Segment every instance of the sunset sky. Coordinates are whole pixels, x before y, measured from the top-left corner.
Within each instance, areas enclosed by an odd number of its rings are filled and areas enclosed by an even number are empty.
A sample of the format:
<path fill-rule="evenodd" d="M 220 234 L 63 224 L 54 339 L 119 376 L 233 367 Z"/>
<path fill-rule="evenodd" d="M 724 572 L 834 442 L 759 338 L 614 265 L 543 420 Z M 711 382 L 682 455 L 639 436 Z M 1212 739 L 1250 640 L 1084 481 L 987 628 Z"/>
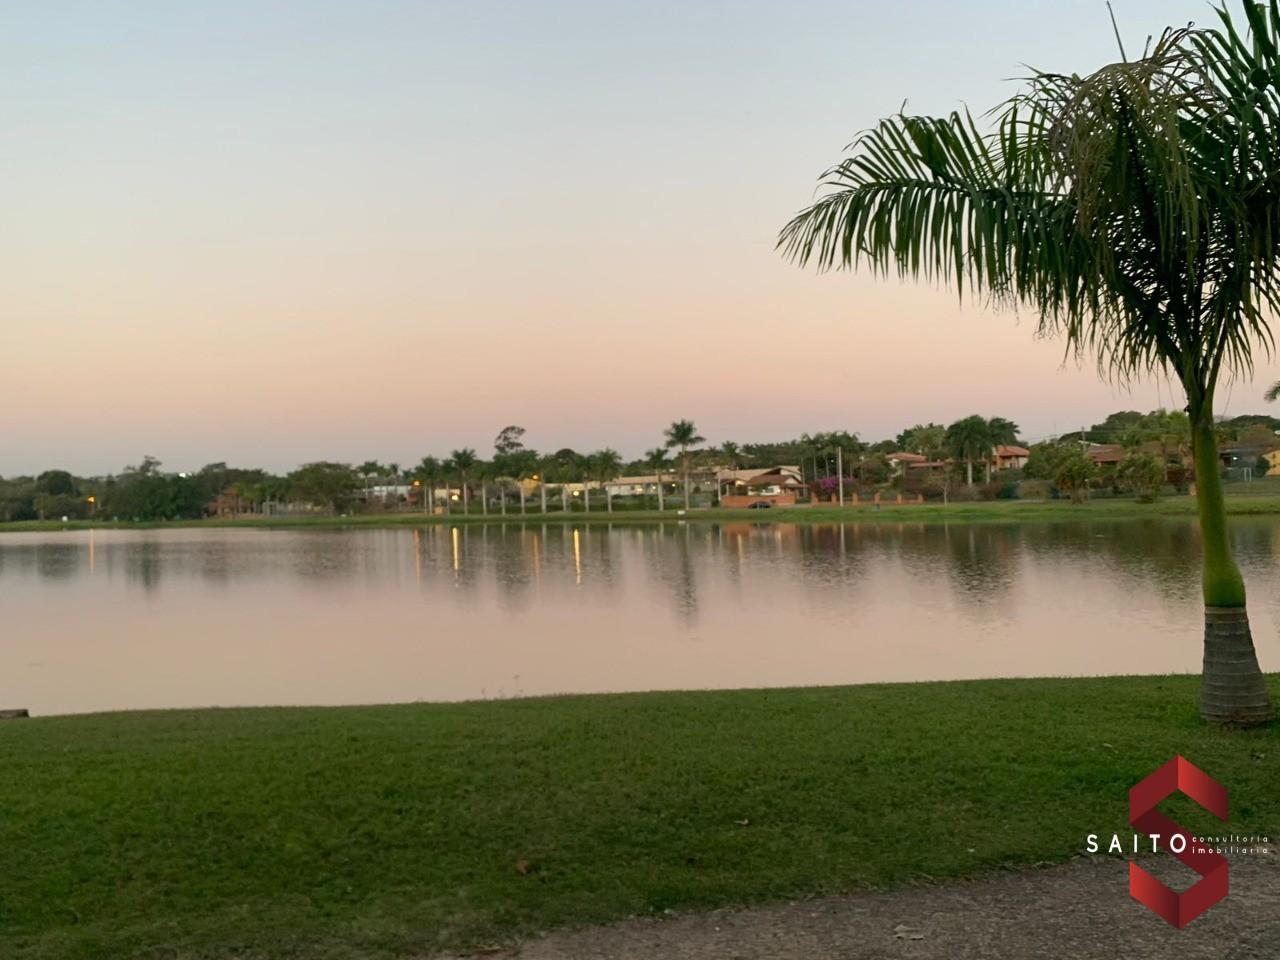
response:
<path fill-rule="evenodd" d="M 1119 390 L 1034 336 L 1035 319 L 958 307 L 953 293 L 860 275 L 803 273 L 774 253 L 774 236 L 855 133 L 907 101 L 912 111 L 983 110 L 1011 92 L 1024 64 L 1085 72 L 1117 56 L 1103 0 L 844 2 L 534 2 L 179 2 L 25 0 L 0 8 L 0 70 L 5 136 L 0 152 L 0 289 L 5 361 L 0 386 L 0 476 L 60 466 L 82 473 L 114 471 L 151 453 L 177 471 L 216 461 L 283 469 L 313 459 L 412 461 L 466 444 L 489 456 L 493 435 L 506 423 L 522 424 L 538 449 L 616 447 L 629 457 L 659 443 L 664 425 L 688 416 L 712 442 L 785 439 L 809 430 L 848 429 L 874 441 L 913 423 L 978 413 L 1013 418 L 1031 440 L 1091 423 L 1113 410 L 1183 403 L 1165 384 Z M 1131 53 L 1163 25 L 1211 17 L 1200 0 L 1114 0 Z M 1227 413 L 1265 411 L 1260 395 L 1280 369 L 1262 357 L 1254 378 L 1221 391 Z"/>

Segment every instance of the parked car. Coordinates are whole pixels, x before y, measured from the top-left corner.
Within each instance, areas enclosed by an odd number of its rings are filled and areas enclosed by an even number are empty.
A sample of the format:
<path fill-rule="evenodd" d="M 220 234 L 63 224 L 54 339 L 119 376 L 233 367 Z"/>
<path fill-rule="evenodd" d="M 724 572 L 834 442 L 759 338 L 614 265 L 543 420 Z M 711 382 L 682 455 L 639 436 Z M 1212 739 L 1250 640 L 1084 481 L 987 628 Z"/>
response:
<path fill-rule="evenodd" d="M 747 509 L 751 509 L 755 510 L 762 509 L 768 509 L 772 508 L 773 504 L 767 501 L 761 500 L 752 503 L 748 505 Z"/>

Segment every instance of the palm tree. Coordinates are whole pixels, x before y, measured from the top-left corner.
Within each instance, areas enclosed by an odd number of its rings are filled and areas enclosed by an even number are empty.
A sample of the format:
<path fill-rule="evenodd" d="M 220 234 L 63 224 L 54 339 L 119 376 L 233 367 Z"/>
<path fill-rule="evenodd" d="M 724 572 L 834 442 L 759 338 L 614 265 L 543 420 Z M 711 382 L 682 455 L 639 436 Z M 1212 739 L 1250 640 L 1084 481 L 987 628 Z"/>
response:
<path fill-rule="evenodd" d="M 433 456 L 427 456 L 423 457 L 414 471 L 415 478 L 421 481 L 423 488 L 423 504 L 424 512 L 429 513 L 434 511 L 435 487 L 436 481 L 441 471 L 440 462 Z"/>
<path fill-rule="evenodd" d="M 663 472 L 668 462 L 667 447 L 658 447 L 647 451 L 645 455 L 645 464 L 656 472 L 657 484 L 658 511 L 664 511 Z"/>
<path fill-rule="evenodd" d="M 554 457 L 546 456 L 539 458 L 535 466 L 535 471 L 533 478 L 538 482 L 541 505 L 541 513 L 545 516 L 547 512 L 547 489 L 549 484 L 556 475 L 558 464 Z"/>
<path fill-rule="evenodd" d="M 464 516 L 469 512 L 469 495 L 468 478 L 476 468 L 478 461 L 474 449 L 470 448 L 463 448 L 451 452 L 450 458 L 453 468 L 459 476 L 463 503 Z"/>
<path fill-rule="evenodd" d="M 1120 380 L 1162 372 L 1182 383 L 1191 423 L 1198 510 L 1204 554 L 1205 652 L 1200 712 L 1210 722 L 1252 726 L 1274 715 L 1249 629 L 1244 585 L 1228 537 L 1212 410 L 1220 376 L 1250 372 L 1254 345 L 1271 343 L 1269 317 L 1280 305 L 1280 1 L 1246 3 L 1242 7 L 1252 36 L 1244 39 L 1224 6 L 1215 28 L 1166 30 L 1141 58 L 1107 65 L 1088 75 L 1032 72 L 1025 89 L 992 111 L 993 131 L 984 133 L 968 113 L 939 118 L 898 114 L 858 137 L 847 157 L 824 177 L 826 193 L 784 226 L 777 243 L 792 260 L 822 268 L 868 267 L 945 283 L 997 305 L 1026 307 L 1038 315 L 1041 335 L 1061 334 L 1078 355 L 1091 354 Z"/>
<path fill-rule="evenodd" d="M 1268 389 L 1263 398 L 1268 402 L 1273 402 L 1278 398 L 1280 398 L 1280 381 L 1277 381 Z"/>
<path fill-rule="evenodd" d="M 727 465 L 728 469 L 736 471 L 739 467 L 742 457 L 742 453 L 739 444 L 731 441 L 724 441 L 719 448 L 719 453 Z"/>
<path fill-rule="evenodd" d="M 945 442 L 948 451 L 954 458 L 965 461 L 966 469 L 966 482 L 968 486 L 973 487 L 973 465 L 975 460 L 989 461 L 993 445 L 988 423 L 983 417 L 973 415 L 955 422 L 946 429 Z"/>
<path fill-rule="evenodd" d="M 705 443 L 705 438 L 699 435 L 693 422 L 683 419 L 672 423 L 665 432 L 667 449 L 678 448 L 682 473 L 685 511 L 690 508 L 690 449 Z"/>
<path fill-rule="evenodd" d="M 995 457 L 995 447 L 1002 445 L 1015 445 L 1018 441 L 1018 428 L 1017 424 L 1005 418 L 999 417 L 994 417 L 986 420 L 989 437 L 993 447 L 986 460 L 986 482 L 991 483 L 993 461 Z"/>
<path fill-rule="evenodd" d="M 606 494 L 607 508 L 608 512 L 612 512 L 612 494 L 607 484 L 619 475 L 622 464 L 622 459 L 619 453 L 611 448 L 605 448 L 589 456 L 589 467 L 590 475 L 603 486 Z"/>
<path fill-rule="evenodd" d="M 370 485 L 369 483 L 370 479 L 381 475 L 383 468 L 381 464 L 374 460 L 370 460 L 363 463 L 356 469 L 364 481 L 365 499 L 366 507 L 370 496 L 369 489 Z"/>

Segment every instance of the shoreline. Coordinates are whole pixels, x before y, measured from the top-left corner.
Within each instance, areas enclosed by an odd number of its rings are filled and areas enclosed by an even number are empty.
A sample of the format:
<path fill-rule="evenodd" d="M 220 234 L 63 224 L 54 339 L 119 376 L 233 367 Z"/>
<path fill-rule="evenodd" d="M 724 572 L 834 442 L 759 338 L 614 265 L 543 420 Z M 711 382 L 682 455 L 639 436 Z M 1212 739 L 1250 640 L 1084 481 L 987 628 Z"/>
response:
<path fill-rule="evenodd" d="M 14 532 L 52 532 L 101 529 L 247 528 L 252 529 L 362 528 L 377 529 L 439 525 L 487 525 L 729 523 L 769 524 L 1000 523 L 1106 520 L 1195 518 L 1197 509 L 1193 497 L 1181 496 L 1144 504 L 1132 499 L 1110 498 L 1078 504 L 1067 501 L 992 501 L 943 504 L 862 506 L 809 505 L 758 510 L 726 510 L 714 507 L 693 509 L 688 512 L 631 510 L 539 513 L 441 514 L 402 513 L 331 516 L 310 515 L 300 516 L 213 518 L 167 521 L 75 520 L 42 520 L 0 523 L 0 534 Z M 1280 516 L 1280 496 L 1227 495 L 1226 509 L 1229 516 Z"/>

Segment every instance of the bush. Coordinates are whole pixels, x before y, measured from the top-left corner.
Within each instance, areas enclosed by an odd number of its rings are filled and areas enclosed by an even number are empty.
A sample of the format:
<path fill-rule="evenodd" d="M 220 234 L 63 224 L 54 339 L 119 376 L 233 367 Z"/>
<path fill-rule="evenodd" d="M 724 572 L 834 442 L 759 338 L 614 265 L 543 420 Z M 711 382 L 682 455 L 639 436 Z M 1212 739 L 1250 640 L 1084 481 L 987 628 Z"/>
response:
<path fill-rule="evenodd" d="M 1166 480 L 1166 468 L 1158 459 L 1151 455 L 1138 453 L 1127 456 L 1119 465 L 1116 472 L 1116 480 L 1121 489 L 1135 494 L 1140 502 L 1149 503 L 1156 499 Z"/>
<path fill-rule="evenodd" d="M 1027 479 L 1017 484 L 1016 491 L 1017 498 L 1023 500 L 1031 500 L 1046 501 L 1052 497 L 1052 486 L 1047 480 L 1039 479 Z"/>
<path fill-rule="evenodd" d="M 1083 502 L 1090 482 L 1097 474 L 1097 467 L 1080 451 L 1073 451 L 1064 455 L 1059 459 L 1054 480 L 1055 486 L 1077 503 Z"/>

